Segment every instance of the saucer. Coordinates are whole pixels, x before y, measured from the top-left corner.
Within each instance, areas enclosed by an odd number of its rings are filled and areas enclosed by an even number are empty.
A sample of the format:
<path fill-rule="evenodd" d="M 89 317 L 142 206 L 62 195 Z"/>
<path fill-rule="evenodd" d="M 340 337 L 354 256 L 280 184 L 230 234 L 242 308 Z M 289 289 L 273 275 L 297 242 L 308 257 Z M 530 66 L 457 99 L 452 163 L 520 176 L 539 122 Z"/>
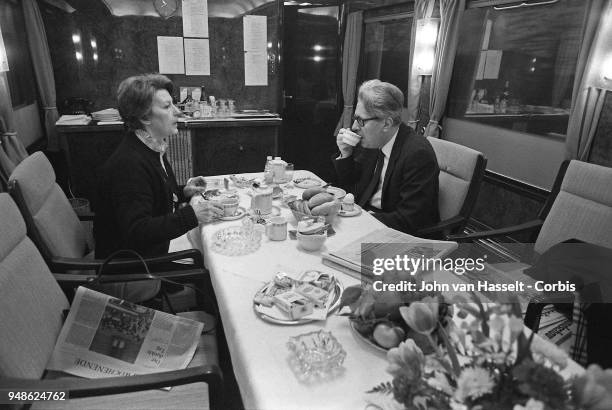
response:
<path fill-rule="evenodd" d="M 327 188 L 326 187 L 326 191 L 331 194 L 337 199 L 342 199 L 345 195 L 346 197 L 346 192 L 344 189 L 336 187 L 331 186 Z"/>
<path fill-rule="evenodd" d="M 344 217 L 351 217 L 356 216 L 361 214 L 362 210 L 362 209 L 359 205 L 355 204 L 354 205 L 354 209 L 351 211 L 345 211 L 341 209 L 338 213 L 339 216 Z"/>
<path fill-rule="evenodd" d="M 322 185 L 322 182 L 316 179 L 309 177 L 305 177 L 307 178 L 302 178 L 294 179 L 295 186 L 301 188 L 305 189 L 320 186 Z"/>
<path fill-rule="evenodd" d="M 246 209 L 243 207 L 238 207 L 235 214 L 231 216 L 226 216 L 219 218 L 220 220 L 225 221 L 230 221 L 239 219 L 245 216 L 247 213 Z"/>

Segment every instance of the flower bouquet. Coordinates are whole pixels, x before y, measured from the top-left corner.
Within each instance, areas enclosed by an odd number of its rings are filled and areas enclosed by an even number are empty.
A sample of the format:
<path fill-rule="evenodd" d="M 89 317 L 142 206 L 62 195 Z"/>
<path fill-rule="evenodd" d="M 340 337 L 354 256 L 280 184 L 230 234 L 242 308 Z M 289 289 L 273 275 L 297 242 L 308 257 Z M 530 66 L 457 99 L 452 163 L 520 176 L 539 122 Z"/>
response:
<path fill-rule="evenodd" d="M 427 354 L 411 339 L 407 339 L 387 352 L 388 370 L 393 380 L 381 383 L 367 392 L 393 397 L 394 408 L 414 410 L 430 409 L 447 410 L 561 410 L 580 409 L 595 410 L 612 409 L 612 370 L 604 371 L 593 365 L 582 375 L 566 380 L 560 374 L 568 362 L 566 353 L 552 344 L 525 334 L 519 303 L 485 306 L 474 297 L 473 303 L 456 304 L 457 320 L 449 321 L 444 327 L 440 322 L 439 303 L 432 298 L 398 307 L 400 314 L 409 327 L 431 341 L 432 353 Z M 433 335 L 436 331 L 439 337 L 439 343 L 434 342 Z"/>

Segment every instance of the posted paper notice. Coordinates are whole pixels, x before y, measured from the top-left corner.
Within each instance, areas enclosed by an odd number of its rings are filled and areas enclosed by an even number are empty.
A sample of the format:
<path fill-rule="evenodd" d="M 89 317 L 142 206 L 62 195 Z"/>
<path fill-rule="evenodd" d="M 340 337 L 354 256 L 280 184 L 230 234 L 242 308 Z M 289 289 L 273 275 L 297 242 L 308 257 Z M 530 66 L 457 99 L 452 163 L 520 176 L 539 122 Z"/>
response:
<path fill-rule="evenodd" d="M 182 0 L 183 37 L 188 37 L 205 38 L 209 37 L 208 24 L 208 9 L 207 0 Z"/>
<path fill-rule="evenodd" d="M 265 51 L 267 48 L 267 17 L 265 16 L 248 15 L 243 17 L 243 27 L 244 47 L 244 51 Z"/>
<path fill-rule="evenodd" d="M 183 39 L 182 37 L 176 37 L 158 36 L 157 39 L 159 72 L 163 74 L 184 74 L 185 72 L 184 62 Z"/>
<path fill-rule="evenodd" d="M 267 51 L 244 51 L 245 81 L 245 86 L 268 86 L 267 65 Z"/>
<path fill-rule="evenodd" d="M 210 64 L 209 41 L 208 39 L 185 38 L 184 41 L 185 63 L 185 75 L 210 75 Z"/>

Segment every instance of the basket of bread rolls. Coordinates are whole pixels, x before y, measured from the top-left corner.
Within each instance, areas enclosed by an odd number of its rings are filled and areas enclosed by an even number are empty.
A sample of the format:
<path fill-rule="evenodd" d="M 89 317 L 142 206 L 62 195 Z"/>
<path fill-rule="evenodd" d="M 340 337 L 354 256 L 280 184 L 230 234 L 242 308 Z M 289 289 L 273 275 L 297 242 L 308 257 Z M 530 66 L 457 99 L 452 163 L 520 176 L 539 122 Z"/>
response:
<path fill-rule="evenodd" d="M 326 192 L 326 189 L 322 187 L 314 187 L 305 190 L 302 194 L 302 199 L 295 199 L 286 203 L 291 210 L 294 216 L 298 222 L 305 219 L 317 216 L 324 216 L 326 223 L 331 224 L 340 210 L 341 204 L 333 194 Z"/>

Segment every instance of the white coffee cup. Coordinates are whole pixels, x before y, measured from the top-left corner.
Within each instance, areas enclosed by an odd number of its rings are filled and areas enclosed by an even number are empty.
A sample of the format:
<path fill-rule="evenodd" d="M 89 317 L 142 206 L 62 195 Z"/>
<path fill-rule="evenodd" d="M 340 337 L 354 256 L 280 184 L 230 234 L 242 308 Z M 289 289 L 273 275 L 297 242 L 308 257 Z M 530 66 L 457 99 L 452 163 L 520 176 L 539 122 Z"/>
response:
<path fill-rule="evenodd" d="M 342 141 L 347 144 L 354 147 L 355 146 L 360 142 L 361 138 L 362 137 L 348 129 L 344 129 L 342 133 Z"/>

